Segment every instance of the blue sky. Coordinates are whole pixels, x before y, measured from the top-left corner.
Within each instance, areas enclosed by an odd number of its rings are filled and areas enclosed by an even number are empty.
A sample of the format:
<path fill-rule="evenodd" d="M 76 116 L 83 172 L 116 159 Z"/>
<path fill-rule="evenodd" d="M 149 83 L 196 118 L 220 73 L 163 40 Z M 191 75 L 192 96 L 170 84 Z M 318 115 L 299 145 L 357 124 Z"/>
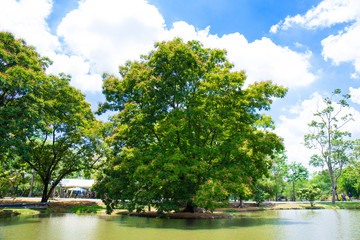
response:
<path fill-rule="evenodd" d="M 117 67 L 126 61 L 138 59 L 140 54 L 145 54 L 151 50 L 155 41 L 170 40 L 177 36 L 187 40 L 197 39 L 207 47 L 227 49 L 230 61 L 234 63 L 237 70 L 246 70 L 249 83 L 265 80 L 269 80 L 287 87 L 289 91 L 285 99 L 275 100 L 272 109 L 269 113 L 275 121 L 276 131 L 284 140 L 290 162 L 294 161 L 301 162 L 307 166 L 312 152 L 303 146 L 303 137 L 309 130 L 307 125 L 313 118 L 313 114 L 321 105 L 321 98 L 336 88 L 340 88 L 345 93 L 351 93 L 350 108 L 345 111 L 353 113 L 355 120 L 346 127 L 359 139 L 360 103 L 360 0 L 181 0 L 80 0 L 0 0 L 0 30 L 13 32 L 16 37 L 25 39 L 27 43 L 33 45 L 41 55 L 50 57 L 54 62 L 47 72 L 55 74 L 63 72 L 73 75 L 71 84 L 86 94 L 86 98 L 96 110 L 98 102 L 104 101 L 101 91 L 101 76 L 104 71 L 117 75 Z"/>

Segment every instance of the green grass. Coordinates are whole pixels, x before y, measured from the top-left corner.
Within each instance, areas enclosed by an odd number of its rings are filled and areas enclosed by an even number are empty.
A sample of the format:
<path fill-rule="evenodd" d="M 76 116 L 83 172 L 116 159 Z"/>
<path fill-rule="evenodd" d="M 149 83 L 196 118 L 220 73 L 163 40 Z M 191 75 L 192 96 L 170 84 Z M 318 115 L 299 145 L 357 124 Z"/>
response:
<path fill-rule="evenodd" d="M 12 209 L 11 208 L 9 209 L 5 209 L 8 210 L 12 210 L 14 212 L 20 213 L 22 215 L 37 215 L 41 213 L 46 213 L 49 211 L 45 210 L 40 210 L 32 209 L 24 208 L 20 209 L 16 208 Z"/>
<path fill-rule="evenodd" d="M 96 213 L 102 210 L 103 210 L 107 209 L 103 206 L 94 205 L 92 206 L 77 206 L 70 209 L 71 212 L 76 213 Z"/>
<path fill-rule="evenodd" d="M 335 204 L 327 203 L 318 203 L 315 205 L 323 206 L 327 209 L 360 209 L 360 202 L 336 202 Z"/>

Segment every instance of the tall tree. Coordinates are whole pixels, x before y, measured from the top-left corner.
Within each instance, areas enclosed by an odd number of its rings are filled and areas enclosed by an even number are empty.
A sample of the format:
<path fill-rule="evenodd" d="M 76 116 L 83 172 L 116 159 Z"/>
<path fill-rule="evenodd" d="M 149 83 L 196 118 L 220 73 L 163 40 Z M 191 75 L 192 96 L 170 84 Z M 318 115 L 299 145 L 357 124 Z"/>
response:
<path fill-rule="evenodd" d="M 345 108 L 349 106 L 346 100 L 350 98 L 349 94 L 343 95 L 340 99 L 341 89 L 336 89 L 331 96 L 323 99 L 324 104 L 324 108 L 313 115 L 317 118 L 317 121 L 313 120 L 309 125 L 312 132 L 304 137 L 306 146 L 311 149 L 315 149 L 318 153 L 313 155 L 310 162 L 314 166 L 327 166 L 328 171 L 332 182 L 332 203 L 335 204 L 335 197 L 337 189 L 337 184 L 338 180 L 341 175 L 343 168 L 354 156 L 354 150 L 355 142 L 350 139 L 351 133 L 342 130 L 343 126 L 352 120 L 352 115 L 345 112 Z M 335 98 L 340 98 L 336 103 Z"/>
<path fill-rule="evenodd" d="M 16 157 L 30 166 L 41 177 L 44 187 L 42 201 L 46 202 L 53 190 L 60 180 L 68 174 L 94 165 L 101 156 L 101 147 L 100 135 L 101 123 L 96 121 L 88 103 L 84 99 L 84 95 L 78 90 L 69 85 L 70 77 L 65 75 L 55 76 L 48 76 L 44 72 L 50 61 L 40 56 L 32 47 L 27 46 L 24 41 L 15 39 L 12 34 L 0 32 L 0 142 L 0 160 L 9 160 Z"/>
<path fill-rule="evenodd" d="M 274 159 L 272 161 L 272 165 L 270 169 L 271 177 L 273 177 L 274 183 L 274 188 L 276 202 L 278 199 L 278 194 L 281 193 L 284 187 L 284 179 L 288 170 L 288 167 L 286 162 L 287 158 L 285 151 L 282 151 L 280 154 L 276 155 Z"/>
<path fill-rule="evenodd" d="M 46 202 L 59 182 L 67 175 L 74 172 L 93 167 L 99 160 L 102 156 L 101 142 L 100 137 L 101 123 L 96 121 L 88 103 L 84 99 L 84 95 L 79 91 L 69 85 L 70 78 L 64 75 L 60 77 L 52 76 L 48 76 L 48 82 L 42 86 L 44 91 L 43 98 L 43 110 L 41 114 L 41 125 L 35 129 L 36 136 L 27 136 L 27 152 L 22 154 L 22 159 L 34 169 L 40 177 L 44 186 L 42 198 L 41 202 Z"/>
<path fill-rule="evenodd" d="M 300 163 L 293 162 L 293 163 L 288 166 L 287 178 L 289 182 L 291 182 L 292 185 L 293 201 L 296 201 L 296 183 L 299 179 L 300 181 L 306 179 L 307 179 L 309 174 L 307 168 L 306 168 Z"/>
<path fill-rule="evenodd" d="M 42 91 L 39 91 L 45 75 L 44 70 L 51 63 L 47 58 L 43 58 L 35 51 L 33 47 L 27 46 L 23 40 L 15 39 L 11 33 L 4 32 L 0 32 L 0 143 L 0 160 L 4 160 L 8 155 L 13 154 L 13 150 L 24 147 L 25 136 L 33 135 L 35 126 L 39 123 L 38 115 Z"/>
<path fill-rule="evenodd" d="M 231 193 L 236 198 L 251 190 L 256 180 L 268 171 L 269 163 L 265 156 L 272 156 L 283 147 L 281 139 L 269 130 L 273 125 L 271 118 L 261 114 L 259 110 L 269 110 L 273 97 L 284 97 L 286 89 L 268 82 L 255 83 L 244 89 L 245 73 L 232 70 L 233 65 L 227 62 L 225 50 L 203 48 L 199 42 L 193 41 L 185 43 L 179 38 L 172 41 L 155 43 L 155 49 L 146 56 L 142 56 L 141 61 L 128 62 L 120 68 L 121 79 L 105 74 L 103 90 L 107 100 L 99 107 L 99 114 L 108 110 L 118 111 L 117 115 L 112 118 L 113 130 L 108 140 L 112 148 L 112 160 L 98 180 L 96 189 L 110 210 L 120 202 L 126 203 L 129 209 L 141 210 L 150 203 L 155 204 L 159 212 L 177 210 L 186 205 L 185 211 L 194 211 L 195 205 L 212 211 L 220 202 L 227 202 Z"/>

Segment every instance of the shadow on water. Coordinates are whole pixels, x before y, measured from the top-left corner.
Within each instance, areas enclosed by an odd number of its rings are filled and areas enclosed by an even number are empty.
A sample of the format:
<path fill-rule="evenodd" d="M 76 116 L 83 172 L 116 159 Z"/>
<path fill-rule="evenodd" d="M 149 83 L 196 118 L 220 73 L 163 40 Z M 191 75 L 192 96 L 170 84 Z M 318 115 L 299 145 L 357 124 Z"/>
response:
<path fill-rule="evenodd" d="M 40 223 L 42 218 L 43 219 L 49 218 L 62 217 L 66 215 L 63 213 L 51 214 L 45 213 L 41 213 L 36 215 L 22 216 L 20 215 L 18 216 L 6 218 L 0 218 L 0 228 L 1 226 L 14 225 L 18 225 L 27 224 Z"/>
<path fill-rule="evenodd" d="M 72 218 L 80 223 L 84 221 L 84 217 L 97 219 L 99 221 L 111 221 L 117 223 L 123 227 L 144 228 L 172 229 L 187 230 L 205 230 L 231 228 L 239 228 L 254 227 L 266 225 L 277 225 L 281 226 L 290 225 L 300 225 L 309 224 L 309 222 L 303 221 L 295 221 L 283 216 L 282 217 L 275 214 L 268 215 L 260 214 L 255 215 L 253 214 L 246 214 L 244 215 L 236 214 L 234 218 L 226 219 L 173 219 L 151 218 L 142 217 L 120 216 L 102 216 L 90 215 L 62 214 L 39 214 L 41 215 L 27 216 L 18 216 L 10 218 L 0 219 L 0 226 L 16 225 L 40 223 L 43 219 L 50 218 Z"/>
<path fill-rule="evenodd" d="M 307 222 L 297 221 L 291 221 L 284 218 L 263 218 L 259 217 L 239 216 L 229 219 L 168 219 L 154 218 L 136 217 L 122 216 L 115 220 L 122 225 L 127 227 L 144 228 L 156 228 L 169 229 L 192 230 L 206 230 L 228 228 L 238 228 L 253 227 L 265 225 L 289 225 L 304 224 L 308 224 Z"/>

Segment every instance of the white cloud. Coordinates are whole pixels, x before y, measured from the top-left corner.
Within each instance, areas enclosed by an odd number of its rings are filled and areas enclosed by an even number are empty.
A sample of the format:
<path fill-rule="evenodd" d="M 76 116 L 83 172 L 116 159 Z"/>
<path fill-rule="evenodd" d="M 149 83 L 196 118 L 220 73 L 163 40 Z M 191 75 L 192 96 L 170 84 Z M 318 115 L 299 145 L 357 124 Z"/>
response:
<path fill-rule="evenodd" d="M 104 0 L 102 1 L 92 0 L 81 1 L 78 9 L 74 10 L 67 14 L 60 24 L 57 31 L 58 35 L 63 37 L 69 48 L 75 53 L 80 55 L 94 63 L 97 71 L 102 71 L 117 72 L 118 66 L 128 60 L 138 59 L 141 54 L 145 54 L 152 48 L 154 41 L 158 40 L 158 37 L 164 26 L 164 20 L 156 8 L 143 0 L 134 0 L 130 1 L 122 0 Z"/>
<path fill-rule="evenodd" d="M 209 33 L 209 27 L 205 29 L 197 29 L 193 26 L 185 22 L 175 22 L 171 29 L 167 29 L 163 18 L 156 8 L 144 0 L 106 0 L 102 1 L 92 0 L 84 0 L 80 2 L 78 8 L 71 11 L 63 18 L 57 29 L 57 36 L 50 34 L 45 19 L 51 13 L 52 2 L 48 0 L 20 1 L 10 0 L 6 7 L 1 6 L 0 9 L 8 9 L 4 11 L 6 18 L 0 13 L 0 20 L 6 19 L 6 21 L 0 21 L 8 31 L 17 32 L 38 49 L 42 49 L 40 53 L 49 57 L 54 61 L 54 65 L 48 71 L 52 73 L 63 72 L 73 75 L 72 84 L 84 91 L 100 91 L 102 82 L 100 76 L 104 72 L 117 73 L 119 65 L 123 64 L 128 60 L 137 60 L 141 54 L 147 54 L 153 47 L 154 41 L 169 40 L 177 36 L 189 40 L 196 39 L 202 41 L 206 47 L 215 47 L 227 50 L 229 59 L 235 64 L 237 70 L 246 70 L 249 83 L 257 81 L 270 80 L 287 87 L 305 86 L 314 81 L 316 77 L 310 70 L 309 60 L 312 52 L 295 52 L 286 47 L 282 47 L 275 44 L 268 38 L 263 38 L 249 43 L 246 38 L 239 33 L 228 34 L 221 37 Z M 19 18 L 17 11 L 24 12 Z M 59 42 L 59 37 L 63 39 L 63 45 Z M 33 7 L 35 11 L 28 11 Z"/>
<path fill-rule="evenodd" d="M 250 43 L 246 39 L 243 35 L 236 33 L 225 35 L 221 37 L 209 34 L 209 27 L 203 30 L 196 30 L 193 26 L 183 22 L 178 22 L 174 24 L 172 29 L 164 33 L 164 39 L 170 39 L 176 36 L 180 36 L 186 40 L 190 40 L 195 39 L 200 41 L 207 47 L 226 49 L 228 52 L 228 59 L 234 63 L 237 70 L 245 70 L 248 77 L 248 82 L 252 83 L 256 81 L 272 80 L 276 83 L 289 87 L 306 86 L 315 80 L 316 76 L 310 72 L 310 65 L 309 60 L 311 56 L 311 52 L 299 53 L 293 51 L 286 47 L 282 47 L 275 44 L 268 38 L 263 38 Z"/>
<path fill-rule="evenodd" d="M 0 30 L 12 32 L 16 37 L 25 39 L 29 45 L 34 45 L 39 53 L 46 56 L 51 55 L 53 51 L 59 48 L 60 44 L 57 37 L 49 33 L 49 29 L 45 20 L 51 12 L 52 4 L 52 0 L 22 0 L 18 1 L 14 0 L 1 1 L 0 8 Z"/>
<path fill-rule="evenodd" d="M 61 72 L 72 75 L 72 85 L 84 91 L 101 91 L 102 79 L 100 75 L 92 72 L 89 62 L 78 56 L 68 56 L 57 52 L 62 52 L 62 47 L 57 36 L 51 34 L 48 26 L 45 20 L 51 12 L 53 2 L 50 0 L 22 0 L 18 1 L 12 0 L 2 1 L 0 5 L 0 30 L 12 32 L 16 37 L 25 39 L 28 45 L 33 45 L 41 55 L 49 57 L 54 62 L 47 71 L 48 73 L 57 74 Z"/>
<path fill-rule="evenodd" d="M 321 42 L 323 49 L 322 53 L 325 59 L 325 60 L 330 59 L 337 65 L 342 62 L 352 62 L 354 65 L 356 73 L 360 73 L 360 50 L 359 52 L 360 46 L 360 21 L 347 28 L 342 32 L 335 36 L 331 35 L 325 39 Z"/>
<path fill-rule="evenodd" d="M 360 104 L 360 88 L 356 89 L 351 87 L 349 88 L 351 97 L 351 101 L 355 103 Z"/>
<path fill-rule="evenodd" d="M 313 152 L 304 146 L 304 135 L 309 133 L 309 128 L 307 124 L 310 123 L 313 118 L 313 114 L 316 110 L 316 106 L 321 102 L 321 96 L 316 93 L 308 100 L 306 100 L 299 104 L 290 108 L 290 112 L 297 115 L 293 118 L 287 117 L 283 115 L 281 116 L 275 131 L 278 135 L 284 139 L 285 148 L 287 152 L 288 159 L 289 163 L 295 161 L 303 164 L 307 167 L 309 167 L 309 162 L 310 158 L 313 154 Z"/>
<path fill-rule="evenodd" d="M 310 133 L 310 129 L 307 124 L 316 119 L 313 114 L 324 108 L 324 104 L 322 100 L 322 95 L 316 92 L 308 99 L 295 106 L 292 106 L 290 110 L 296 117 L 288 117 L 281 115 L 275 131 L 279 136 L 283 138 L 289 161 L 290 162 L 294 161 L 302 163 L 306 166 L 309 166 L 309 161 L 312 155 L 315 153 L 314 150 L 307 149 L 304 145 L 304 135 Z M 346 108 L 341 112 L 344 114 L 351 113 L 355 121 L 352 121 L 346 124 L 342 130 L 351 132 L 354 139 L 360 137 L 360 129 L 357 127 L 360 121 L 360 113 L 353 108 Z M 357 94 L 356 100 L 360 101 L 360 89 L 355 90 Z M 310 167 L 311 171 L 315 169 Z M 351 88 L 349 92 L 352 92 Z M 344 115 L 339 116 L 339 118 Z"/>
<path fill-rule="evenodd" d="M 309 60 L 311 56 L 311 52 L 301 53 L 295 52 L 286 47 L 282 47 L 275 44 L 268 38 L 263 38 L 250 43 L 243 41 L 236 42 L 240 35 L 228 35 L 220 39 L 220 43 L 223 43 L 229 51 L 229 56 L 230 60 L 234 61 L 239 68 L 243 68 L 247 73 L 249 81 L 251 82 L 267 80 L 272 80 L 276 83 L 289 87 L 306 86 L 313 82 L 316 78 L 316 76 L 310 72 L 310 65 Z"/>
<path fill-rule="evenodd" d="M 346 27 L 336 35 L 330 35 L 321 42 L 323 49 L 322 53 L 325 60 L 330 59 L 337 65 L 343 62 L 351 62 L 355 68 L 355 72 L 350 75 L 351 78 L 358 78 L 360 71 L 360 22 L 360 0 L 324 0 L 317 6 L 312 8 L 304 15 L 297 15 L 293 17 L 288 16 L 286 19 L 271 27 L 270 32 L 275 33 L 280 29 L 283 30 L 296 26 L 300 26 L 305 28 L 312 29 L 326 27 L 330 27 L 336 24 L 343 23 L 348 23 L 348 26 Z"/>
<path fill-rule="evenodd" d="M 343 23 L 352 21 L 356 19 L 359 20 L 360 16 L 360 1 L 356 0 L 323 0 L 318 6 L 314 7 L 308 11 L 305 15 L 298 15 L 291 17 L 290 16 L 286 17 L 284 21 L 281 21 L 277 24 L 271 27 L 270 32 L 275 33 L 280 29 L 286 30 L 297 25 L 307 28 L 312 29 L 319 27 L 329 27 L 335 24 L 339 23 Z"/>
<path fill-rule="evenodd" d="M 91 65 L 88 61 L 84 61 L 83 57 L 75 56 L 68 56 L 64 54 L 60 54 L 53 56 L 54 63 L 47 70 L 47 72 L 55 74 L 63 72 L 72 76 L 71 84 L 75 87 L 84 91 L 90 91 L 92 92 L 101 91 L 102 83 L 102 78 L 100 74 L 96 73 L 92 73 Z"/>
<path fill-rule="evenodd" d="M 166 29 L 163 18 L 153 6 L 142 0 L 132 1 L 122 1 L 108 0 L 100 2 L 88 0 L 81 3 L 78 9 L 72 11 L 63 20 L 58 29 L 58 33 L 73 51 L 88 59 L 100 69 L 113 73 L 117 73 L 117 67 L 127 60 L 138 59 L 140 54 L 145 54 L 151 50 L 155 41 L 170 40 L 176 37 L 181 37 L 185 40 L 198 40 L 208 47 L 216 47 L 228 50 L 229 59 L 240 69 L 246 70 L 249 82 L 270 80 L 288 87 L 304 86 L 314 81 L 315 77 L 310 71 L 309 59 L 312 53 L 297 53 L 287 48 L 275 45 L 270 39 L 266 38 L 249 43 L 244 36 L 238 33 L 231 34 L 220 37 L 209 34 L 209 28 L 200 30 L 185 22 L 175 22 L 170 30 Z"/>

